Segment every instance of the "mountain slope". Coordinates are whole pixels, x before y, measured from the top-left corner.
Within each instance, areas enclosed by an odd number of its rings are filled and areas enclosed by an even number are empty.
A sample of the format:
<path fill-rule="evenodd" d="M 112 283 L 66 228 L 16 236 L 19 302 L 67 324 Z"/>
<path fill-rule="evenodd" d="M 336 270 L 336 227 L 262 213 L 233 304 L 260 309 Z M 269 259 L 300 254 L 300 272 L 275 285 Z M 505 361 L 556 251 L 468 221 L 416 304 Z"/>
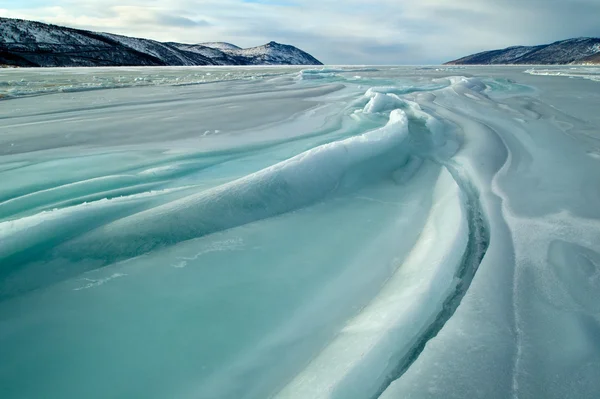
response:
<path fill-rule="evenodd" d="M 576 38 L 555 42 L 547 45 L 531 46 L 515 46 L 500 50 L 487 51 L 471 55 L 452 61 L 446 63 L 447 65 L 474 64 L 548 64 L 595 63 L 600 63 L 600 38 Z"/>
<path fill-rule="evenodd" d="M 277 43 L 272 41 L 264 45 L 256 47 L 244 49 L 223 49 L 224 52 L 234 57 L 245 60 L 249 63 L 255 63 L 269 65 L 277 65 L 281 64 L 294 65 L 308 63 L 306 64 L 319 65 L 320 63 L 317 59 L 293 46 Z"/>
<path fill-rule="evenodd" d="M 225 42 L 205 42 L 203 43 L 199 43 L 199 45 L 217 49 L 224 50 L 241 49 L 241 48 L 233 44 Z"/>
<path fill-rule="evenodd" d="M 248 49 L 243 49 L 228 43 L 185 44 L 169 42 L 165 43 L 147 39 L 135 38 L 107 33 L 94 32 L 46 24 L 38 22 L 4 18 L 0 18 L 0 65 L 27 67 L 107 66 L 168 66 L 225 65 L 318 65 L 322 64 L 309 54 L 295 47 L 272 42 L 265 45 Z"/>

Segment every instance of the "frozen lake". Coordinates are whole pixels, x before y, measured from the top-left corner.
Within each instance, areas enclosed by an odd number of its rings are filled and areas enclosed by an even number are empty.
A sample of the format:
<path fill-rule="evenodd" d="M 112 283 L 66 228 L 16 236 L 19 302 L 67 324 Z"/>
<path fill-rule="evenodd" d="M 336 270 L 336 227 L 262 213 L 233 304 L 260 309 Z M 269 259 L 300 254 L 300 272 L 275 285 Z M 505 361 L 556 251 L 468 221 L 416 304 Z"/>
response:
<path fill-rule="evenodd" d="M 0 69 L 0 397 L 7 398 L 389 399 L 394 398 L 596 398 L 600 396 L 600 67 L 338 67 L 311 69 L 292 67 Z"/>

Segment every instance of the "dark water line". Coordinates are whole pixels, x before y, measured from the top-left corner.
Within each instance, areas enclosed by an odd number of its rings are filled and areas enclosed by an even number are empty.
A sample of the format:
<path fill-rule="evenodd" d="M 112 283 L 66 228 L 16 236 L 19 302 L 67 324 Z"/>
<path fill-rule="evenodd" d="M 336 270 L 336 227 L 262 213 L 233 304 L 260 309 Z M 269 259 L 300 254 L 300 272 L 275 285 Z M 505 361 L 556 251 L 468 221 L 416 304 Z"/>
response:
<path fill-rule="evenodd" d="M 459 281 L 453 293 L 447 297 L 440 312 L 430 325 L 425 330 L 415 344 L 390 373 L 377 391 L 371 398 L 375 399 L 380 397 L 387 388 L 395 381 L 402 377 L 418 358 L 429 341 L 437 336 L 448 320 L 453 316 L 469 288 L 474 277 L 488 249 L 490 238 L 488 223 L 480 202 L 478 189 L 463 175 L 459 166 L 449 163 L 443 165 L 450 172 L 465 197 L 466 204 L 467 220 L 469 231 L 467 246 L 462 258 L 461 265 L 455 276 Z"/>

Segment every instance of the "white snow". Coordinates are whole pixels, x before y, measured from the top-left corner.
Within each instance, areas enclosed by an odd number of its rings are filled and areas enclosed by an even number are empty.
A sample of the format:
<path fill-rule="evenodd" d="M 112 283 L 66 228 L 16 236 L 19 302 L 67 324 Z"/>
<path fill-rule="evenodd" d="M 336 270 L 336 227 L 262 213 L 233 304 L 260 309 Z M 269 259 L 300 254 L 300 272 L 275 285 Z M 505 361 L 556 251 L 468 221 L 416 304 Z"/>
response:
<path fill-rule="evenodd" d="M 241 48 L 233 44 L 224 42 L 204 42 L 202 43 L 197 43 L 202 46 L 218 49 L 221 50 L 232 50 L 241 49 Z"/>

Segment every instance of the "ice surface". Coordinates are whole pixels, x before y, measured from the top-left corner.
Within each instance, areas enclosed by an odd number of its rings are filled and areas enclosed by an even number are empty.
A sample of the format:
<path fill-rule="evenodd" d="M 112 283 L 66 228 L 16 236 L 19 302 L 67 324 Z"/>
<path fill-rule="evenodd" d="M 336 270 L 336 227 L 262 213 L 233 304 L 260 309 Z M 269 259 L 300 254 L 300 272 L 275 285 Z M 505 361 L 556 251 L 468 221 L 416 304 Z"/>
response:
<path fill-rule="evenodd" d="M 532 75 L 549 76 L 556 76 L 572 78 L 577 78 L 590 80 L 595 81 L 600 81 L 600 68 L 596 67 L 581 67 L 577 68 L 571 67 L 564 68 L 554 68 L 550 69 L 540 68 L 533 68 L 527 70 L 524 72 Z"/>
<path fill-rule="evenodd" d="M 277 397 L 286 398 L 369 397 L 379 390 L 382 384 L 381 376 L 392 374 L 398 365 L 414 346 L 417 339 L 438 316 L 442 310 L 446 299 L 455 289 L 457 282 L 455 276 L 462 265 L 462 257 L 466 250 L 469 232 L 459 189 L 449 172 L 444 172 L 437 183 L 433 197 L 434 205 L 417 242 L 399 270 L 388 280 L 376 297 L 340 330 L 336 337 Z"/>
<path fill-rule="evenodd" d="M 175 67 L 152 68 L 134 67 L 108 68 L 104 67 L 91 67 L 89 68 L 63 68 L 25 69 L 18 76 L 5 69 L 0 69 L 0 98 L 15 97 L 63 92 L 67 93 L 91 90 L 148 86 L 177 86 L 196 85 L 218 81 L 247 80 L 263 79 L 285 74 L 287 69 L 280 67 L 240 67 L 236 68 L 216 67 L 195 68 Z M 288 67 L 292 72 L 300 67 Z"/>
<path fill-rule="evenodd" d="M 600 393 L 600 130 L 598 70 L 592 67 L 542 67 L 439 68 L 435 67 L 213 68 L 97 68 L 0 71 L 0 392 L 3 398 L 302 398 L 596 398 Z"/>

